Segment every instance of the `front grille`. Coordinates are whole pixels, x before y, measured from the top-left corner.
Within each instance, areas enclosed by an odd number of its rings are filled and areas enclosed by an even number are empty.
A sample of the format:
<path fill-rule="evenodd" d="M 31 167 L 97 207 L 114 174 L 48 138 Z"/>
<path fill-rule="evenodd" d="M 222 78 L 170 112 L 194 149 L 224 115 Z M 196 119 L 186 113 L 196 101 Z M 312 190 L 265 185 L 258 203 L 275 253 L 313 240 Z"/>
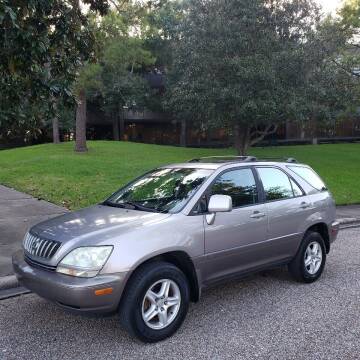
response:
<path fill-rule="evenodd" d="M 30 233 L 27 233 L 24 240 L 24 248 L 26 253 L 30 255 L 46 259 L 51 259 L 55 254 L 61 245 L 61 243 L 56 241 L 44 239 Z"/>
<path fill-rule="evenodd" d="M 52 266 L 41 263 L 34 260 L 30 258 L 25 254 L 25 260 L 29 265 L 33 267 L 38 268 L 45 270 L 52 271 L 56 271 L 56 266 Z"/>

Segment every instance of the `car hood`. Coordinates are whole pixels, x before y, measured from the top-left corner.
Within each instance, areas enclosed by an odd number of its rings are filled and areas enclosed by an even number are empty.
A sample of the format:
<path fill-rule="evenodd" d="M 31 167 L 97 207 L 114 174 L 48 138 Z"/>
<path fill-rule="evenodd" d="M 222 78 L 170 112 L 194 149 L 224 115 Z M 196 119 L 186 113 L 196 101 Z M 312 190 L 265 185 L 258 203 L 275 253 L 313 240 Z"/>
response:
<path fill-rule="evenodd" d="M 114 237 L 114 234 L 119 235 L 137 227 L 145 226 L 163 220 L 171 215 L 165 214 L 140 211 L 128 209 L 111 207 L 103 205 L 97 205 L 74 212 L 70 212 L 35 225 L 31 230 L 33 234 L 46 239 L 59 241 L 64 243 L 73 239 L 78 238 L 82 240 L 91 239 L 96 239 L 100 242 Z"/>

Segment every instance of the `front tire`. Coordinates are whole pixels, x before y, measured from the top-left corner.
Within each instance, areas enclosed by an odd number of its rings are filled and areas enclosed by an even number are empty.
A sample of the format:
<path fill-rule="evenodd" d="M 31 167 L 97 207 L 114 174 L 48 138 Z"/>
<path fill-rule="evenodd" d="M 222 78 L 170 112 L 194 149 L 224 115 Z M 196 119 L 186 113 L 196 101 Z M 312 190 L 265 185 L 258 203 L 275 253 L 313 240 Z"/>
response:
<path fill-rule="evenodd" d="M 132 276 L 124 294 L 120 306 L 120 320 L 125 329 L 132 335 L 144 342 L 155 342 L 160 341 L 174 334 L 181 325 L 185 318 L 188 310 L 190 295 L 189 285 L 186 277 L 180 269 L 170 263 L 164 262 L 154 262 L 143 265 Z"/>
<path fill-rule="evenodd" d="M 321 275 L 323 271 L 326 261 L 326 250 L 323 238 L 319 233 L 315 232 L 307 232 L 294 259 L 292 260 L 288 266 L 289 270 L 292 275 L 297 281 L 307 283 L 311 283 L 317 280 Z"/>

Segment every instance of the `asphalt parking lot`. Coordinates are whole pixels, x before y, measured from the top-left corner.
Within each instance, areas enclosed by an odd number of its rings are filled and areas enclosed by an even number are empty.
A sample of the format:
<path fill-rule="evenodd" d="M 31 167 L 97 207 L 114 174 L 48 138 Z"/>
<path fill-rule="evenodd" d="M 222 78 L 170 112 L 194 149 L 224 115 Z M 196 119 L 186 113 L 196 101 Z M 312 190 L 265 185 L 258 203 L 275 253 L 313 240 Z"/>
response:
<path fill-rule="evenodd" d="M 327 266 L 322 278 L 314 284 L 306 285 L 293 282 L 285 269 L 275 269 L 208 290 L 198 304 L 192 304 L 186 320 L 180 331 L 171 338 L 161 343 L 144 345 L 130 338 L 118 325 L 117 317 L 88 317 L 70 314 L 32 294 L 0 301 L 0 359 L 145 359 L 293 359 L 360 359 L 360 228 L 342 230 L 327 260 Z"/>

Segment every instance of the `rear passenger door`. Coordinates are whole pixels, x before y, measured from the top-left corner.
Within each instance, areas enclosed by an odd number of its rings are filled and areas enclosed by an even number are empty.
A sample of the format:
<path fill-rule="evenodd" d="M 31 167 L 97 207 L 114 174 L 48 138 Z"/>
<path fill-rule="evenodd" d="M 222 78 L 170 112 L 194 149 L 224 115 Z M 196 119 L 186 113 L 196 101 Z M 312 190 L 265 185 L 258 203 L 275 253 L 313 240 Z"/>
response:
<path fill-rule="evenodd" d="M 292 257 L 294 256 L 302 237 L 301 226 L 311 211 L 310 205 L 307 201 L 303 191 L 293 178 L 280 168 L 267 166 L 256 167 L 261 184 L 262 182 L 265 203 L 268 215 L 268 240 L 271 245 L 269 249 L 269 257 L 275 260 L 279 260 Z"/>

